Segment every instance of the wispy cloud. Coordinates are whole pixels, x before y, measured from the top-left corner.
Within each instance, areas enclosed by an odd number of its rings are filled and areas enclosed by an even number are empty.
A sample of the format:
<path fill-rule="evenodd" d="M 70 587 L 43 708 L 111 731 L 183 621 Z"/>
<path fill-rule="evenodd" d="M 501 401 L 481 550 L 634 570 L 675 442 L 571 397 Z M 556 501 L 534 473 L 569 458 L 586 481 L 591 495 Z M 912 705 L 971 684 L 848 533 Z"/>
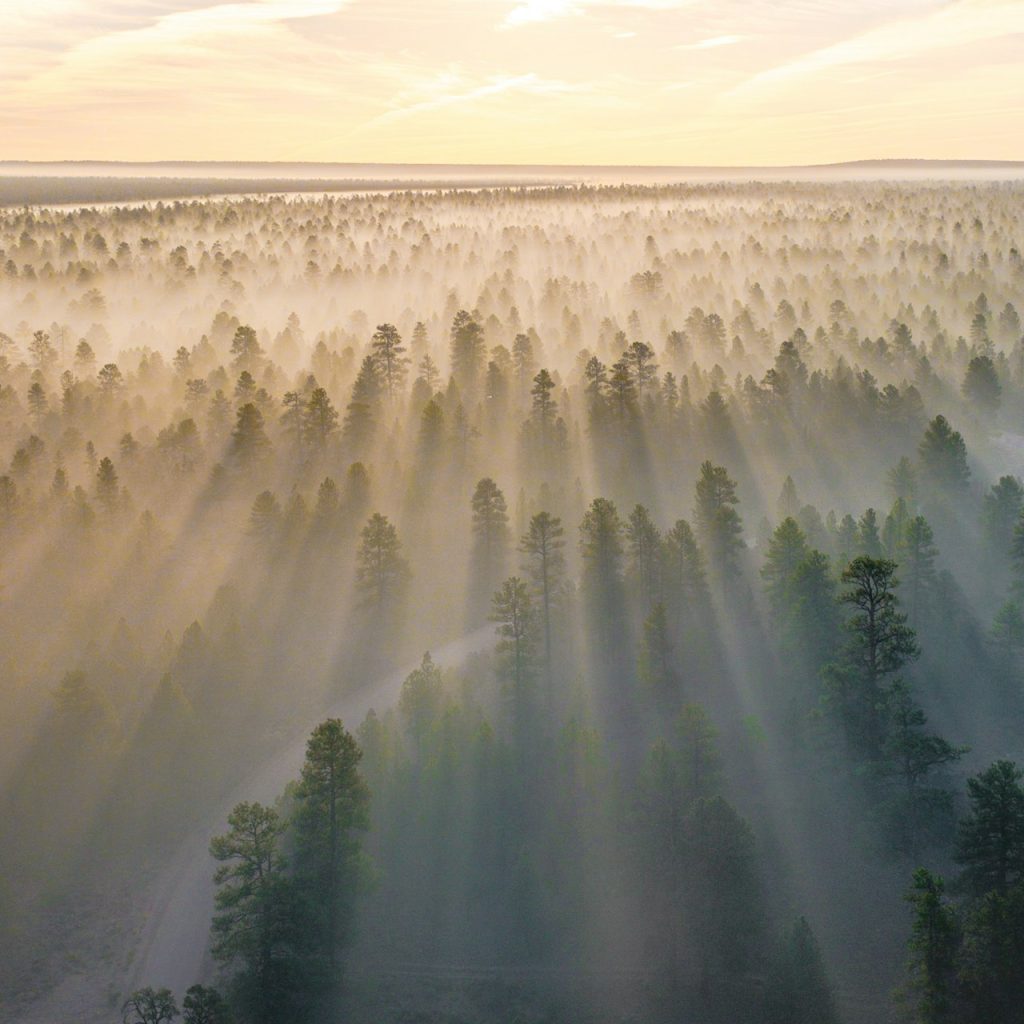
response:
<path fill-rule="evenodd" d="M 675 49 L 684 50 L 704 50 L 733 45 L 742 41 L 744 37 L 739 35 L 722 35 L 708 38 L 692 43 L 678 45 Z"/>
<path fill-rule="evenodd" d="M 895 62 L 973 44 L 1019 35 L 1024 49 L 1024 4 L 1017 0 L 955 0 L 947 6 L 911 18 L 900 18 L 843 41 L 822 48 L 753 76 L 734 91 L 735 95 L 763 90 L 770 87 L 821 75 L 835 69 L 855 65 Z"/>
<path fill-rule="evenodd" d="M 483 83 L 467 87 L 465 79 L 455 72 L 447 72 L 431 83 L 419 89 L 431 95 L 414 102 L 407 102 L 371 119 L 365 124 L 366 128 L 381 125 L 450 107 L 470 105 L 489 98 L 510 93 L 527 93 L 535 95 L 548 95 L 578 91 L 577 87 L 561 81 L 543 79 L 534 73 L 495 77 Z M 400 96 L 396 102 L 403 103 Z"/>
<path fill-rule="evenodd" d="M 310 159 L 652 162 L 821 162 L 866 154 L 1024 156 L 1020 134 L 1006 128 L 1024 96 L 1024 0 L 646 0 L 135 0 L 0 0 L 0 116 L 5 154 L 40 159 L 67 157 L 273 159 L 299 154 Z"/>
<path fill-rule="evenodd" d="M 511 27 L 581 15 L 589 8 L 599 8 L 611 11 L 631 8 L 650 11 L 669 10 L 691 6 L 695 0 L 516 0 L 515 5 L 508 13 L 503 24 L 507 27 Z"/>

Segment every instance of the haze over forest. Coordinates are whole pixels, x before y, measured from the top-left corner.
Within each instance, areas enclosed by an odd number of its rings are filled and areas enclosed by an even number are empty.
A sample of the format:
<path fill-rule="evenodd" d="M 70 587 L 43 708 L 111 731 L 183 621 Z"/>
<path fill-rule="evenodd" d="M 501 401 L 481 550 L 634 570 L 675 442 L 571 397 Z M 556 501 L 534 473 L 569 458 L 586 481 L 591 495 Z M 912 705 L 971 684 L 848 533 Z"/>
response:
<path fill-rule="evenodd" d="M 757 181 L 490 187 L 11 208 L 0 214 L 0 416 L 7 449 L 0 484 L 3 689 L 3 1015 L 15 1020 L 161 1020 L 172 999 L 190 1020 L 612 1020 L 831 1021 L 1017 1021 L 1024 821 L 1021 758 L 1024 555 L 1024 332 L 1020 322 L 1022 184 L 1012 182 Z"/>

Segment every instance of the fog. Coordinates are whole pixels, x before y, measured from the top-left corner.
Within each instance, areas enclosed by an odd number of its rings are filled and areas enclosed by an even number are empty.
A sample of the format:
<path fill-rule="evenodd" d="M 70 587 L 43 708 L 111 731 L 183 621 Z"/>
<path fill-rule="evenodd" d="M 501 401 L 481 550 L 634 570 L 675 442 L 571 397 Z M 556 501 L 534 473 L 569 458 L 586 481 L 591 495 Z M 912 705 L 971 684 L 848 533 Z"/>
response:
<path fill-rule="evenodd" d="M 284 164 L 264 194 L 179 199 L 151 183 L 195 179 L 183 194 L 244 188 L 242 164 L 207 177 L 164 164 L 139 189 L 87 194 L 36 183 L 0 216 L 0 1018 L 21 1021 L 160 1021 L 159 998 L 173 998 L 191 1021 L 708 1021 L 735 1022 L 1020 1021 L 1024 935 L 1024 719 L 1024 326 L 1024 184 L 993 165 L 939 169 L 906 165 L 681 182 L 670 170 L 511 168 L 302 172 Z"/>

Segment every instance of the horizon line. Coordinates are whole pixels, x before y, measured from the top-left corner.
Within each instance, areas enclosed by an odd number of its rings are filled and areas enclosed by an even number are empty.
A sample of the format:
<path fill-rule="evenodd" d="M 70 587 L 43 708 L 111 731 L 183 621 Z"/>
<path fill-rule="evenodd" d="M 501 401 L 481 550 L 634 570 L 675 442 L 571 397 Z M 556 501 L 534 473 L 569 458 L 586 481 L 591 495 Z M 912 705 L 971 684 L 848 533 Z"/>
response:
<path fill-rule="evenodd" d="M 984 167 L 1024 167 L 1024 159 L 881 157 L 816 163 L 744 164 L 637 164 L 480 162 L 415 162 L 375 161 L 175 159 L 144 160 L 69 158 L 48 160 L 9 158 L 0 159 L 0 167 L 67 166 L 95 165 L 120 167 L 195 166 L 264 166 L 435 168 L 496 169 L 505 168 L 559 170 L 718 171 L 797 170 L 820 170 L 847 167 L 893 165 Z"/>

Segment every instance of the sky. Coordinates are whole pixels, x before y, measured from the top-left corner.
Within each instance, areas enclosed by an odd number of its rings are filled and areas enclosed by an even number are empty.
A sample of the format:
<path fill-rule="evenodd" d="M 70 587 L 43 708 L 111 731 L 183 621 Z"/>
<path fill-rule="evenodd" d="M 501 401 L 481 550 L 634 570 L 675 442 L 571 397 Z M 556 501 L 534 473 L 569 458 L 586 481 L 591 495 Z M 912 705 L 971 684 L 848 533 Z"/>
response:
<path fill-rule="evenodd" d="M 0 159 L 194 160 L 663 165 L 788 165 L 875 158 L 1024 159 L 1024 0 L 365 0 L 0 0 Z"/>

